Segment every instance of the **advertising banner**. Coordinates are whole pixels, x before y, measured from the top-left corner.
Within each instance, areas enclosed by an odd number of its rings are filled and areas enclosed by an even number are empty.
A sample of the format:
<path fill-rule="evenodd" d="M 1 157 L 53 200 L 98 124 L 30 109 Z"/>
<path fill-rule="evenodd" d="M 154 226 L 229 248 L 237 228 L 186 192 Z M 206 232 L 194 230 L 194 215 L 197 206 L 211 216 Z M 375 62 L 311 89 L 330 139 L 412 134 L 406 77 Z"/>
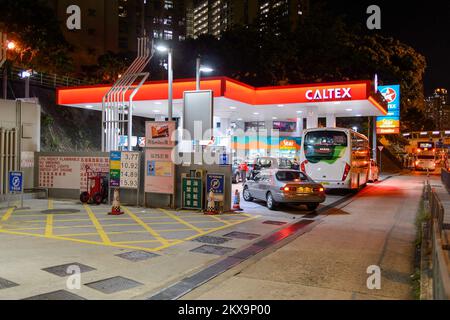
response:
<path fill-rule="evenodd" d="M 109 170 L 109 157 L 88 157 L 54 156 L 43 156 L 39 158 L 39 187 L 44 188 L 77 189 L 81 191 L 87 191 L 87 176 L 86 169 L 89 168 L 89 171 L 108 174 Z"/>
<path fill-rule="evenodd" d="M 168 147 L 175 147 L 175 141 L 171 141 L 172 134 L 176 128 L 176 123 L 173 121 L 163 121 L 159 122 L 146 122 L 146 129 L 145 146 L 149 148 Z"/>
<path fill-rule="evenodd" d="M 114 151 L 110 153 L 110 186 L 113 187 L 120 187 L 120 178 L 121 158 L 121 152 L 119 151 Z"/>
<path fill-rule="evenodd" d="M 388 103 L 388 114 L 385 116 L 377 117 L 376 124 L 377 134 L 400 134 L 400 85 L 388 85 L 386 86 L 379 86 L 379 90 L 380 92 Z"/>
<path fill-rule="evenodd" d="M 171 159 L 172 149 L 164 149 L 147 149 L 145 156 L 145 192 L 153 193 L 172 194 L 174 193 L 174 177 L 175 167 Z"/>

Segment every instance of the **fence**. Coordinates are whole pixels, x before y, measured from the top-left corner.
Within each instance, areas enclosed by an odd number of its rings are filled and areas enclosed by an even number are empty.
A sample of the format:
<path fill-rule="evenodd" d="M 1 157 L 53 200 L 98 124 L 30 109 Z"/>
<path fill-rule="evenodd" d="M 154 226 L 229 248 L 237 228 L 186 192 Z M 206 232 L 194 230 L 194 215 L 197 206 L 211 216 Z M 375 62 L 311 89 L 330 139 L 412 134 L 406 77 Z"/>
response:
<path fill-rule="evenodd" d="M 442 183 L 446 186 L 447 190 L 450 190 L 450 174 L 449 169 L 442 168 L 441 171 L 441 177 Z"/>
<path fill-rule="evenodd" d="M 33 71 L 32 71 L 30 75 L 30 84 L 38 85 L 49 88 L 65 87 L 85 85 L 91 85 L 95 83 L 90 82 L 79 79 L 73 78 L 66 76 L 62 76 L 55 74 L 51 74 Z M 8 76 L 11 81 L 23 80 L 21 74 L 25 70 L 15 66 L 12 66 L 8 71 Z M 4 77 L 3 76 L 3 72 L 0 72 L 0 78 Z"/>
<path fill-rule="evenodd" d="M 431 217 L 430 225 L 426 237 L 431 244 L 431 262 L 432 276 L 433 298 L 435 300 L 450 300 L 450 264 L 449 253 L 450 248 L 448 236 L 446 233 L 449 228 L 449 225 L 444 223 L 444 218 L 445 212 L 444 207 L 438 196 L 427 181 L 425 188 L 425 200 L 428 200 Z"/>

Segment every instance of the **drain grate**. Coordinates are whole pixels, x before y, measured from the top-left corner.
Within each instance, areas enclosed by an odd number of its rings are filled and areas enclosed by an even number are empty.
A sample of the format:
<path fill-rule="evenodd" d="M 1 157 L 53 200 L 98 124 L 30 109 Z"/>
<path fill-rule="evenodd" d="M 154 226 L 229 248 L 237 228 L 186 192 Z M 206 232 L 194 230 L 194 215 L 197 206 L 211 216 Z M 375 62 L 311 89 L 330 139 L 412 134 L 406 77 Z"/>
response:
<path fill-rule="evenodd" d="M 239 239 L 248 240 L 252 240 L 257 238 L 261 235 L 259 234 L 248 233 L 244 232 L 234 231 L 232 232 L 224 235 L 224 237 L 226 237 Z"/>
<path fill-rule="evenodd" d="M 222 244 L 230 240 L 225 238 L 210 236 L 202 236 L 191 240 L 193 241 L 210 244 Z"/>
<path fill-rule="evenodd" d="M 217 246 L 213 245 L 204 245 L 191 250 L 189 251 L 193 252 L 207 254 L 221 255 L 225 255 L 235 250 L 234 248 Z"/>
<path fill-rule="evenodd" d="M 70 275 L 73 274 L 73 270 L 69 270 L 72 272 L 68 272 L 68 268 L 72 266 L 77 266 L 80 268 L 80 272 L 82 273 L 92 271 L 97 269 L 84 265 L 80 263 L 74 262 L 75 263 L 71 263 L 55 266 L 50 267 L 42 269 L 44 271 L 51 273 L 60 277 L 65 277 Z"/>
<path fill-rule="evenodd" d="M 143 261 L 151 258 L 158 257 L 159 257 L 159 255 L 152 253 L 144 251 L 131 251 L 133 252 L 128 252 L 115 255 L 117 256 L 124 259 L 135 262 Z"/>
<path fill-rule="evenodd" d="M 48 293 L 38 295 L 23 299 L 26 300 L 86 300 L 86 299 L 82 297 L 72 293 L 65 290 L 58 290 L 60 291 L 56 291 Z"/>
<path fill-rule="evenodd" d="M 281 225 L 287 224 L 287 222 L 279 221 L 271 220 L 267 220 L 261 223 L 264 223 L 262 224 L 278 225 L 280 226 Z"/>
<path fill-rule="evenodd" d="M 138 286 L 142 286 L 143 284 L 130 279 L 119 276 L 110 278 L 90 283 L 86 284 L 86 286 L 106 294 L 110 294 L 130 289 Z"/>
<path fill-rule="evenodd" d="M 0 289 L 5 289 L 15 287 L 19 285 L 11 281 L 1 278 L 0 279 Z"/>
<path fill-rule="evenodd" d="M 46 210 L 42 210 L 41 213 L 48 214 L 67 214 L 78 213 L 81 211 L 77 209 L 48 209 Z"/>

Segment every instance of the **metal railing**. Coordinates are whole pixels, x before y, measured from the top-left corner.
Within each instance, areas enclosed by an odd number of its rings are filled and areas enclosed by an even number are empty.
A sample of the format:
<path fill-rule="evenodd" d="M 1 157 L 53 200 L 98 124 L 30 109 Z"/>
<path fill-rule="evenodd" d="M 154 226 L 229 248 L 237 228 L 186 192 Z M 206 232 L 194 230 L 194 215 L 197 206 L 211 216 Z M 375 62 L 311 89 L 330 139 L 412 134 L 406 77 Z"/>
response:
<path fill-rule="evenodd" d="M 433 296 L 433 300 L 450 300 L 450 260 L 449 255 L 450 249 L 448 236 L 446 235 L 449 225 L 444 223 L 444 216 L 445 212 L 444 207 L 438 196 L 427 181 L 425 187 L 424 200 L 428 200 L 431 217 L 426 237 L 431 245 L 431 260 Z"/>
<path fill-rule="evenodd" d="M 443 168 L 441 170 L 441 177 L 442 183 L 446 186 L 447 190 L 449 190 L 450 192 L 450 174 L 449 169 Z"/>
<path fill-rule="evenodd" d="M 70 76 L 63 76 L 55 74 L 51 74 L 39 72 L 33 70 L 30 74 L 30 84 L 38 85 L 44 87 L 50 88 L 67 87 L 85 85 L 91 85 L 95 82 L 69 77 Z M 8 71 L 8 79 L 12 81 L 19 81 L 24 79 L 21 76 L 22 72 L 26 70 L 13 65 Z M 0 78 L 4 77 L 3 76 L 3 72 L 0 72 Z"/>

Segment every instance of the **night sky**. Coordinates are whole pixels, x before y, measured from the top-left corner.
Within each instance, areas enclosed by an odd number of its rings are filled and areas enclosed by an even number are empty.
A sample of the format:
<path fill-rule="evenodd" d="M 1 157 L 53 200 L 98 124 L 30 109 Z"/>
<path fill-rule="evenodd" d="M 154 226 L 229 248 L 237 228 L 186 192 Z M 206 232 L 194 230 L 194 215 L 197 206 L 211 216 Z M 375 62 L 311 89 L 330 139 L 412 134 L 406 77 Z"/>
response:
<path fill-rule="evenodd" d="M 381 10 L 382 28 L 381 32 L 385 35 L 391 36 L 413 47 L 417 51 L 426 57 L 427 65 L 424 82 L 425 86 L 425 92 L 428 96 L 436 87 L 443 87 L 450 90 L 450 0 L 428 0 L 424 1 L 398 0 L 325 0 L 329 9 L 336 13 L 345 15 L 348 22 L 366 24 L 367 17 L 366 10 L 369 5 L 374 4 L 380 6 Z"/>

